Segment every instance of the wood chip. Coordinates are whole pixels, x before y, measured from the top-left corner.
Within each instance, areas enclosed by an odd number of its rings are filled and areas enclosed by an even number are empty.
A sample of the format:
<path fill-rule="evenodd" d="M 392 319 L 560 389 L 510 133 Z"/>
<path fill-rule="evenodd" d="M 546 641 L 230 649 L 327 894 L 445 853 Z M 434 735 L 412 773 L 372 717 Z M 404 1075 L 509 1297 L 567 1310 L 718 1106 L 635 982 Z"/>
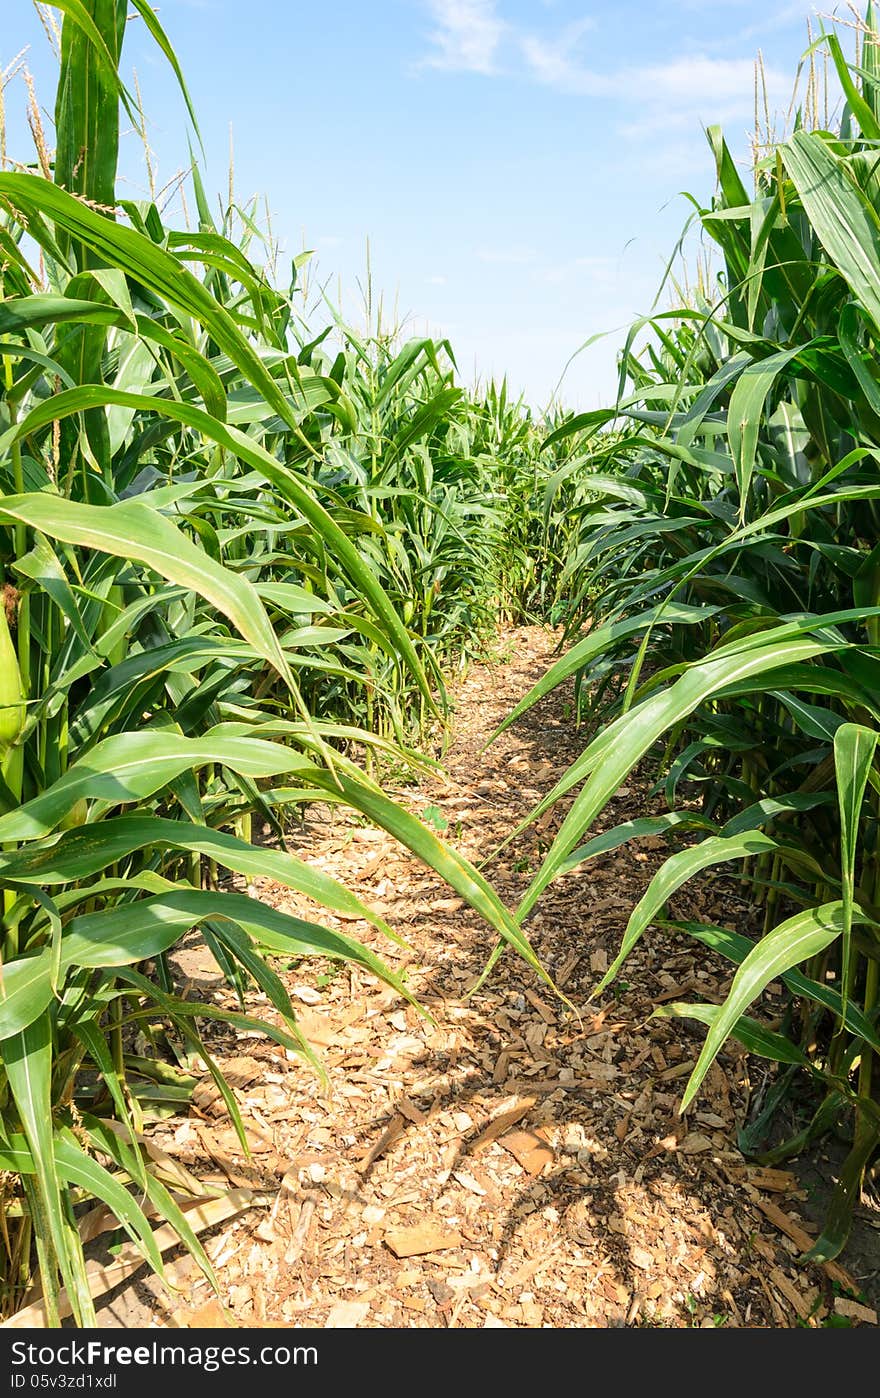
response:
<path fill-rule="evenodd" d="M 775 1324 L 779 1328 L 791 1328 L 787 1320 L 785 1313 L 780 1305 L 776 1296 L 763 1274 L 759 1272 L 757 1278 L 769 1302 Z"/>
<path fill-rule="evenodd" d="M 630 1259 L 635 1267 L 645 1270 L 650 1270 L 654 1268 L 655 1264 L 655 1259 L 653 1254 L 640 1246 L 634 1244 L 630 1246 Z"/>
<path fill-rule="evenodd" d="M 261 1061 L 249 1056 L 240 1055 L 225 1060 L 223 1066 L 223 1074 L 230 1087 L 242 1089 L 259 1080 L 265 1070 L 265 1066 Z M 225 1114 L 226 1108 L 220 1089 L 210 1074 L 205 1074 L 195 1087 L 192 1094 L 192 1104 L 201 1113 L 217 1112 Z"/>
<path fill-rule="evenodd" d="M 326 1012 L 320 1013 L 305 1005 L 296 1011 L 296 1017 L 298 1025 L 305 1037 L 311 1045 L 326 1048 L 336 1045 L 340 1040 L 336 1029 Z"/>
<path fill-rule="evenodd" d="M 758 1208 L 776 1227 L 793 1241 L 805 1253 L 813 1246 L 813 1240 L 803 1228 L 777 1205 L 759 1198 L 754 1201 Z M 820 1264 L 831 1279 L 837 1282 L 848 1290 L 857 1291 L 858 1287 L 853 1277 L 835 1261 L 825 1261 Z"/>
<path fill-rule="evenodd" d="M 234 1217 L 245 1210 L 268 1203 L 267 1198 L 252 1191 L 236 1190 L 217 1198 L 198 1202 L 187 1213 L 187 1223 L 198 1233 Z M 143 1253 L 132 1244 L 125 1244 L 114 1261 L 105 1266 L 94 1262 L 87 1264 L 86 1277 L 90 1293 L 95 1298 L 100 1297 L 143 1266 Z M 48 1323 L 44 1301 L 40 1299 L 20 1310 L 2 1324 L 0 1328 L 19 1328 L 42 1327 Z M 180 1244 L 179 1236 L 175 1228 L 168 1224 L 154 1231 L 154 1241 L 161 1254 Z M 66 1291 L 62 1288 L 58 1298 L 58 1308 L 61 1318 L 70 1315 L 73 1309 Z"/>
<path fill-rule="evenodd" d="M 307 1006 L 314 1006 L 322 1003 L 323 998 L 320 992 L 313 987 L 305 985 L 293 986 L 290 993 Z"/>
<path fill-rule="evenodd" d="M 498 1056 L 495 1062 L 492 1075 L 493 1082 L 498 1083 L 502 1083 L 507 1078 L 510 1061 L 510 1054 L 506 1051 L 502 1051 Z"/>
<path fill-rule="evenodd" d="M 878 1315 L 876 1311 L 853 1300 L 837 1297 L 834 1302 L 834 1311 L 838 1315 L 874 1326 L 878 1326 Z"/>
<path fill-rule="evenodd" d="M 532 1131 L 508 1131 L 499 1140 L 499 1144 L 511 1153 L 521 1166 L 531 1175 L 537 1175 L 554 1160 L 554 1152 L 545 1139 Z"/>
<path fill-rule="evenodd" d="M 310 1193 L 303 1201 L 296 1216 L 296 1220 L 293 1227 L 290 1241 L 284 1255 L 285 1266 L 292 1267 L 299 1259 L 304 1250 L 309 1239 L 315 1215 L 316 1199 L 314 1194 Z"/>
<path fill-rule="evenodd" d="M 369 1313 L 370 1305 L 366 1302 L 341 1301 L 334 1304 L 325 1323 L 325 1328 L 357 1328 Z"/>
<path fill-rule="evenodd" d="M 534 991 L 527 987 L 524 992 L 525 998 L 533 1007 L 545 1023 L 549 1025 L 556 1025 L 556 1016 L 553 1011 L 548 1007 Z"/>
<path fill-rule="evenodd" d="M 400 1259 L 461 1247 L 464 1241 L 461 1234 L 436 1223 L 427 1222 L 409 1227 L 392 1230 L 385 1234 L 385 1242 L 394 1255 Z"/>
<path fill-rule="evenodd" d="M 175 1322 L 182 1328 L 228 1328 L 237 1326 L 232 1314 L 214 1297 L 202 1305 L 191 1311 L 179 1311 L 174 1313 Z"/>
<path fill-rule="evenodd" d="M 657 1004 L 661 1004 L 671 1000 L 679 999 L 689 992 L 699 988 L 696 982 L 692 979 L 675 986 L 658 995 L 652 997 L 652 1003 Z"/>
<path fill-rule="evenodd" d="M 769 1279 L 794 1309 L 800 1319 L 807 1320 L 811 1313 L 811 1309 L 792 1282 L 785 1275 L 779 1267 L 774 1267 L 769 1274 Z"/>
<path fill-rule="evenodd" d="M 254 1180 L 244 1173 L 242 1169 L 224 1153 L 216 1148 L 212 1133 L 196 1122 L 195 1130 L 207 1154 L 220 1168 L 235 1187 L 248 1189 L 254 1187 Z"/>
<path fill-rule="evenodd" d="M 358 1162 L 355 1167 L 360 1173 L 364 1173 L 404 1134 L 406 1126 L 406 1118 L 398 1111 L 386 1129 L 375 1143 Z"/>
<path fill-rule="evenodd" d="M 488 1192 L 471 1174 L 465 1171 L 454 1171 L 453 1176 L 462 1186 L 471 1192 L 479 1196 L 485 1196 Z"/>
<path fill-rule="evenodd" d="M 427 1304 L 424 1298 L 420 1297 L 401 1296 L 399 1299 L 401 1305 L 407 1309 L 419 1313 L 424 1312 Z"/>
<path fill-rule="evenodd" d="M 407 1096 L 402 1096 L 395 1101 L 395 1110 L 403 1115 L 412 1123 L 418 1125 L 422 1124 L 426 1119 L 425 1115 Z"/>
<path fill-rule="evenodd" d="M 563 965 L 555 977 L 556 986 L 561 989 L 571 978 L 581 959 L 581 952 L 573 952 L 568 955 Z"/>
<path fill-rule="evenodd" d="M 687 1134 L 681 1143 L 680 1149 L 684 1155 L 692 1155 L 704 1152 L 712 1149 L 713 1147 L 711 1139 L 702 1133 L 694 1132 Z"/>
<path fill-rule="evenodd" d="M 470 1146 L 470 1151 L 476 1151 L 503 1135 L 509 1128 L 524 1118 L 537 1102 L 533 1095 L 517 1099 L 510 1099 L 509 1104 L 492 1117 L 487 1125 Z"/>
<path fill-rule="evenodd" d="M 799 1193 L 797 1179 L 791 1172 L 765 1167 L 748 1167 L 745 1172 L 745 1176 L 749 1183 L 759 1189 L 790 1195 Z"/>
<path fill-rule="evenodd" d="M 672 1081 L 682 1077 L 690 1073 L 695 1065 L 695 1061 L 691 1060 L 685 1062 L 676 1064 L 661 1071 L 659 1077 L 661 1081 Z"/>

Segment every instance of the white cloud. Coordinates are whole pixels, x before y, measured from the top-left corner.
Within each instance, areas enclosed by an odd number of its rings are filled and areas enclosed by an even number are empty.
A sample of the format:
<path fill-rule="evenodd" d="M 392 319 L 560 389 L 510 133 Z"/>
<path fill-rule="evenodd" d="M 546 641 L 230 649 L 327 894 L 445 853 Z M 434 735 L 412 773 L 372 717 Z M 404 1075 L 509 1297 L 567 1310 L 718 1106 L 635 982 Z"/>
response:
<path fill-rule="evenodd" d="M 613 91 L 613 76 L 591 71 L 580 63 L 577 56 L 577 49 L 584 34 L 594 27 L 594 21 L 588 17 L 579 22 L 568 26 L 553 39 L 526 33 L 519 35 L 519 46 L 527 67 L 533 77 L 543 83 L 567 91 L 589 96 L 601 96 Z"/>
<path fill-rule="evenodd" d="M 753 105 L 754 61 L 750 58 L 721 58 L 698 54 L 677 57 L 669 62 L 642 66 L 629 66 L 602 72 L 592 69 L 578 58 L 577 47 L 582 31 L 573 29 L 550 41 L 530 34 L 520 37 L 520 47 L 528 69 L 534 79 L 561 92 L 590 97 L 611 97 L 637 93 L 641 104 L 654 112 L 662 108 L 670 125 L 677 125 L 710 107 L 721 116 L 750 111 Z M 764 71 L 770 105 L 787 102 L 791 85 L 784 74 L 769 67 Z"/>
<path fill-rule="evenodd" d="M 506 28 L 497 11 L 496 0 L 428 0 L 428 7 L 436 22 L 436 28 L 428 35 L 433 48 L 424 60 L 423 66 L 456 71 L 466 71 L 488 75 L 496 71 L 497 52 Z"/>
<path fill-rule="evenodd" d="M 751 131 L 754 119 L 754 64 L 749 60 L 710 59 L 700 55 L 690 64 L 685 60 L 634 70 L 620 78 L 650 92 L 635 119 L 622 121 L 617 129 L 621 136 L 633 140 L 656 138 L 660 134 L 678 138 L 682 153 L 693 145 L 698 135 L 698 123 L 716 124 L 726 129 L 742 122 Z M 771 113 L 783 113 L 788 109 L 791 98 L 791 85 L 783 74 L 770 68 L 765 70 L 768 105 Z"/>
<path fill-rule="evenodd" d="M 635 94 L 640 116 L 617 126 L 620 134 L 637 138 L 647 131 L 676 130 L 700 120 L 725 123 L 751 116 L 754 99 L 754 63 L 751 57 L 712 56 L 710 43 L 700 51 L 651 64 L 624 64 L 614 69 L 591 67 L 582 42 L 596 22 L 589 16 L 549 34 L 503 19 L 498 0 L 426 0 L 437 26 L 430 36 L 433 49 L 421 66 L 472 72 L 490 76 L 517 74 L 563 94 L 626 101 Z M 764 71 L 770 108 L 786 110 L 792 90 L 787 76 L 771 67 Z"/>
<path fill-rule="evenodd" d="M 770 35 L 797 23 L 805 31 L 807 18 L 814 20 L 814 33 L 817 26 L 815 22 L 821 11 L 808 8 L 802 0 L 794 0 L 794 3 L 769 7 L 762 19 L 743 28 L 737 37 L 740 42 L 748 41 Z"/>
<path fill-rule="evenodd" d="M 653 99 L 660 98 L 681 107 L 691 107 L 709 100 L 724 103 L 745 101 L 748 106 L 753 102 L 754 62 L 749 58 L 736 59 L 714 58 L 699 55 L 679 58 L 668 63 L 632 70 L 633 81 L 648 85 Z M 765 71 L 770 101 L 783 100 L 788 96 L 789 82 L 784 74 L 771 68 Z"/>

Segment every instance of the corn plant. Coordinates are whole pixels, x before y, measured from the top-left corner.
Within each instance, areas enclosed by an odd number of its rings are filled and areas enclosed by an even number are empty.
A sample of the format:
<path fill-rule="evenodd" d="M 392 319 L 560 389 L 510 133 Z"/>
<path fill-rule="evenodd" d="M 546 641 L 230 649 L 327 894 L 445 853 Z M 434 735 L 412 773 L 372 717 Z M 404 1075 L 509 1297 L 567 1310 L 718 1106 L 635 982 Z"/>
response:
<path fill-rule="evenodd" d="M 119 0 L 64 2 L 54 160 L 43 142 L 40 171 L 0 171 L 0 547 L 4 608 L 0 609 L 0 880 L 3 891 L 0 1000 L 0 1160 L 4 1214 L 0 1307 L 13 1311 L 37 1266 L 50 1325 L 69 1307 L 79 1324 L 95 1323 L 78 1224 L 83 1203 L 103 1200 L 150 1265 L 162 1269 L 147 1213 L 170 1221 L 209 1275 L 211 1266 L 182 1211 L 142 1149 L 149 1099 L 159 1083 L 185 1100 L 196 1059 L 207 1065 L 241 1134 L 236 1102 L 197 1032 L 204 1018 L 252 1028 L 249 1016 L 186 1000 L 175 992 L 167 957 L 184 933 L 196 928 L 232 985 L 255 981 L 279 1015 L 264 1031 L 310 1058 L 271 956 L 316 954 L 356 961 L 408 996 L 404 983 L 367 947 L 314 921 L 281 913 L 216 879 L 218 869 L 244 880 L 263 875 L 297 890 L 321 909 L 362 917 L 390 935 L 394 933 L 352 893 L 283 847 L 284 814 L 310 800 L 341 802 L 384 828 L 443 876 L 538 968 L 524 935 L 482 877 L 383 793 L 359 759 L 369 747 L 406 759 L 374 726 L 358 726 L 352 706 L 323 713 L 313 700 L 324 681 L 361 694 L 377 682 L 364 651 L 385 657 L 388 674 L 437 712 L 422 642 L 408 627 L 387 587 L 396 555 L 367 488 L 339 493 L 331 480 L 340 436 L 356 433 L 353 403 L 336 376 L 311 367 L 292 333 L 290 301 L 230 236 L 232 212 L 215 227 L 196 172 L 197 231 L 168 229 L 154 203 L 118 202 L 115 188 L 120 104 L 138 113 L 119 75 L 127 6 Z M 171 45 L 145 0 L 133 5 L 184 84 Z M 277 847 L 256 847 L 248 838 L 254 810 L 277 831 Z M 169 1063 L 154 1035 L 161 1020 L 178 1057 Z M 374 569 L 373 540 L 386 550 L 386 577 Z"/>
<path fill-rule="evenodd" d="M 364 559 L 401 614 L 421 658 L 442 687 L 442 672 L 461 666 L 481 652 L 494 626 L 497 582 L 494 547 L 502 531 L 486 468 L 473 450 L 470 427 L 471 407 L 463 390 L 454 383 L 454 362 L 450 345 L 419 338 L 406 341 L 379 326 L 369 335 L 358 335 L 349 325 L 334 325 L 340 344 L 334 356 L 322 344 L 309 347 L 305 361 L 337 383 L 351 409 L 351 421 L 326 443 L 314 479 L 339 497 L 352 516 L 372 526 L 359 539 Z M 359 669 L 368 669 L 373 679 L 360 707 L 368 728 L 388 724 L 397 736 L 421 736 L 428 713 L 415 685 L 400 682 L 395 656 L 362 636 Z M 349 691 L 344 701 L 326 693 L 324 703 L 358 706 L 357 694 Z"/>
<path fill-rule="evenodd" d="M 880 394 L 875 358 L 880 334 L 880 193 L 874 168 L 880 128 L 880 50 L 871 9 L 858 60 L 847 63 L 837 32 L 821 36 L 841 86 L 844 113 L 836 131 L 820 129 L 813 105 L 798 112 L 792 133 L 757 152 L 754 195 L 747 192 L 719 129 L 708 131 L 717 169 L 717 193 L 698 218 L 723 262 L 716 285 L 706 280 L 688 300 L 633 327 L 621 358 L 621 394 L 613 408 L 567 420 L 549 439 L 575 448 L 561 470 L 577 481 L 572 540 L 564 577 L 576 594 L 575 623 L 592 612 L 593 625 L 517 707 L 514 717 L 566 677 L 576 674 L 592 740 L 531 818 L 577 790 L 554 841 L 518 912 L 523 921 L 552 880 L 631 840 L 662 834 L 673 847 L 629 918 L 619 952 L 594 993 L 602 993 L 650 925 L 687 934 L 737 968 L 724 1003 L 668 1005 L 657 1013 L 691 1016 L 709 1028 L 681 1104 L 688 1108 L 728 1036 L 781 1065 L 764 1116 L 744 1130 L 741 1144 L 774 1162 L 796 1153 L 831 1124 L 849 1132 L 850 1152 L 813 1257 L 833 1258 L 845 1243 L 853 1203 L 880 1142 L 877 1074 L 880 947 L 880 780 L 876 760 L 880 704 L 880 545 L 878 541 Z M 762 935 L 750 939 L 741 928 L 678 922 L 664 911 L 678 889 L 706 870 L 736 874 L 749 898 L 763 905 Z M 638 764 L 648 764 L 667 809 L 595 834 L 595 823 Z M 766 1150 L 767 1119 L 792 1089 L 799 1069 L 819 1088 L 812 1116 L 792 1140 Z M 767 984 L 781 978 L 793 998 L 783 1034 L 749 1013 Z"/>

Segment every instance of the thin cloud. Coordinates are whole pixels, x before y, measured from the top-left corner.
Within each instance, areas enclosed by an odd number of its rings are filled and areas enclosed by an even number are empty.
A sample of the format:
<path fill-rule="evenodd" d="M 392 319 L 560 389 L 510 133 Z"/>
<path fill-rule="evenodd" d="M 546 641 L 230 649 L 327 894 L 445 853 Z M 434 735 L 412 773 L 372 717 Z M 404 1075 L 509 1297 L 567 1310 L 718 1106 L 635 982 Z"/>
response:
<path fill-rule="evenodd" d="M 543 84 L 571 93 L 588 96 L 604 96 L 614 91 L 614 79 L 612 75 L 592 71 L 580 62 L 577 52 L 581 39 L 594 25 L 594 20 L 587 18 L 566 28 L 554 38 L 525 33 L 518 35 L 518 44 L 527 69 L 531 76 Z"/>
<path fill-rule="evenodd" d="M 733 59 L 694 56 L 674 60 L 669 63 L 632 70 L 632 81 L 651 84 L 653 96 L 674 103 L 677 107 L 692 106 L 711 100 L 721 103 L 751 101 L 754 81 L 754 61 L 749 58 Z M 774 69 L 766 69 L 766 79 L 769 99 L 774 100 L 786 98 L 790 84 L 787 76 Z"/>
<path fill-rule="evenodd" d="M 421 65 L 440 69 L 475 72 L 487 76 L 516 75 L 565 95 L 624 100 L 631 93 L 639 94 L 640 118 L 619 125 L 620 134 L 633 136 L 646 130 L 675 130 L 696 119 L 730 121 L 750 114 L 753 105 L 754 65 L 752 57 L 712 56 L 710 42 L 700 51 L 663 62 L 600 70 L 590 66 L 584 53 L 583 39 L 596 23 L 588 16 L 553 33 L 538 32 L 504 19 L 497 0 L 426 0 L 437 25 L 429 37 L 433 48 Z M 770 107 L 787 107 L 790 96 L 790 82 L 781 72 L 768 67 L 765 74 Z"/>
<path fill-rule="evenodd" d="M 802 0 L 794 0 L 794 3 L 771 8 L 760 21 L 750 24 L 739 31 L 738 38 L 739 42 L 747 42 L 773 34 L 783 29 L 799 25 L 806 33 L 806 23 L 808 19 L 816 20 L 821 13 L 816 9 L 807 9 Z"/>
<path fill-rule="evenodd" d="M 496 72 L 497 53 L 507 26 L 498 14 L 496 0 L 428 0 L 428 7 L 437 25 L 428 36 L 433 49 L 424 59 L 422 66 L 453 71 L 464 71 L 488 75 Z"/>
<path fill-rule="evenodd" d="M 570 30 L 561 36 L 550 40 L 527 34 L 520 39 L 520 48 L 531 76 L 540 83 L 572 95 L 605 97 L 637 92 L 653 108 L 665 108 L 671 117 L 686 116 L 710 103 L 721 105 L 729 112 L 731 105 L 748 110 L 753 100 L 754 64 L 752 58 L 722 58 L 699 54 L 676 58 L 668 62 L 643 66 L 626 66 L 611 72 L 594 70 L 580 60 L 577 49 L 581 34 Z M 768 97 L 771 102 L 787 100 L 790 85 L 785 75 L 773 69 L 766 69 Z"/>

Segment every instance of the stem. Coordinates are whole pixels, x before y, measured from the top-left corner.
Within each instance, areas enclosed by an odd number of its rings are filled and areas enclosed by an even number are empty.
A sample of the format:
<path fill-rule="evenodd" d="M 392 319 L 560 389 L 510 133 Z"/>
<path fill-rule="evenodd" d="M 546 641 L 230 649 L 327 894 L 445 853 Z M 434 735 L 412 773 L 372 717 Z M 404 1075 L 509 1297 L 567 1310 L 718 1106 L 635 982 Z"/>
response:
<path fill-rule="evenodd" d="M 880 961 L 872 957 L 867 963 L 863 1008 L 866 1016 L 870 1018 L 871 1012 L 877 1002 L 880 985 Z M 863 1041 L 861 1049 L 861 1056 L 858 1087 L 859 1096 L 868 1099 L 871 1095 L 874 1053 L 870 1045 Z"/>
<path fill-rule="evenodd" d="M 30 598 L 25 594 L 19 602 L 16 648 L 22 696 L 26 704 L 30 694 Z M 17 743 L 9 753 L 4 764 L 3 775 L 14 797 L 20 802 L 22 798 L 24 766 L 22 747 Z M 10 422 L 14 427 L 17 419 L 17 406 L 12 394 L 14 381 L 11 356 L 4 356 L 4 379 Z M 11 448 L 14 487 L 17 494 L 23 493 L 24 485 L 20 442 L 16 440 Z M 14 529 L 15 558 L 21 558 L 27 550 L 27 528 L 22 522 L 16 522 Z M 3 889 L 3 911 L 7 916 L 16 900 L 14 890 Z M 17 954 L 17 930 L 5 939 L 4 951 L 7 956 Z M 16 848 L 14 843 L 3 848 Z"/>
<path fill-rule="evenodd" d="M 26 594 L 21 597 L 18 615 L 17 646 L 22 689 L 26 700 L 30 693 L 30 599 Z M 4 361 L 5 385 L 11 427 L 16 425 L 17 419 L 17 403 L 13 396 L 14 382 L 11 357 L 5 356 Z M 24 481 L 20 441 L 15 440 L 10 450 L 15 491 L 18 495 L 24 493 Z M 16 558 L 22 558 L 27 550 L 27 526 L 18 520 L 14 527 L 14 539 Z M 21 799 L 20 781 L 16 795 Z"/>
<path fill-rule="evenodd" d="M 110 1009 L 111 1045 L 115 1069 L 121 1080 L 124 1079 L 125 1071 L 122 1026 L 122 1003 L 120 998 L 115 999 Z"/>

